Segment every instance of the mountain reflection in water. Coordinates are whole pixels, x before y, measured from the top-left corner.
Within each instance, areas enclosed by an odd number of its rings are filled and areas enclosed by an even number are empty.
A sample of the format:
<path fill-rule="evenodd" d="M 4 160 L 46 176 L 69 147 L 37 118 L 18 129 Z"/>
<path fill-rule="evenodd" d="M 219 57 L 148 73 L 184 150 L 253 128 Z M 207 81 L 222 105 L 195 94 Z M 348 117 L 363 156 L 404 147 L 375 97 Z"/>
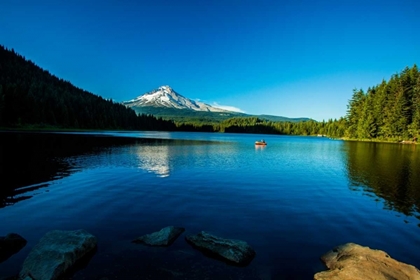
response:
<path fill-rule="evenodd" d="M 123 137 L 112 137 L 108 136 L 49 133 L 25 133 L 1 132 L 0 136 L 2 140 L 2 144 L 0 147 L 0 175 L 2 183 L 0 189 L 0 208 L 15 204 L 20 201 L 31 198 L 33 196 L 24 194 L 48 186 L 50 181 L 66 177 L 79 170 L 81 162 L 75 159 L 85 156 L 99 155 L 112 148 L 143 143 L 156 142 L 152 139 L 139 139 Z"/>
<path fill-rule="evenodd" d="M 168 146 L 136 146 L 136 153 L 138 157 L 139 167 L 140 168 L 156 174 L 159 177 L 168 177 L 170 174 L 170 170 L 169 163 L 170 157 L 169 153 L 170 151 Z"/>
<path fill-rule="evenodd" d="M 83 133 L 23 133 L 1 132 L 2 145 L 0 147 L 0 177 L 2 181 L 0 189 L 0 209 L 32 197 L 25 194 L 41 188 L 47 187 L 51 181 L 63 178 L 86 167 L 99 166 L 105 162 L 100 162 L 102 157 L 107 156 L 107 161 L 115 165 L 124 165 L 124 162 L 119 162 L 115 155 L 118 154 L 117 149 L 128 148 L 132 154 L 137 156 L 138 168 L 154 173 L 159 177 L 166 177 L 170 175 L 170 163 L 171 151 L 170 146 L 188 144 L 193 147 L 209 141 L 193 141 L 174 139 L 135 138 L 129 137 L 116 137 L 107 135 Z"/>
<path fill-rule="evenodd" d="M 347 171 L 352 190 L 359 191 L 361 190 L 372 195 L 383 199 L 385 208 L 391 210 L 397 211 L 407 216 L 415 216 L 420 219 L 419 213 L 420 209 L 420 150 L 418 146 L 414 145 L 402 145 L 383 143 L 347 142 L 345 146 L 347 153 Z"/>
<path fill-rule="evenodd" d="M 172 279 L 259 279 L 263 275 L 268 279 L 311 279 L 314 273 L 324 269 L 319 259 L 322 254 L 339 244 L 353 242 L 387 251 L 393 258 L 420 267 L 420 258 L 412 244 L 419 244 L 417 221 L 419 209 L 419 146 L 332 141 L 326 138 L 264 135 L 269 145 L 262 149 L 254 147 L 256 135 L 240 134 L 121 132 L 90 132 L 84 133 L 0 133 L 3 144 L 0 148 L 0 208 L 1 235 L 16 231 L 28 240 L 28 245 L 12 257 L 0 264 L 0 277 L 16 275 L 30 250 L 47 231 L 55 229 L 84 229 L 98 237 L 98 250 L 87 267 L 75 273 L 74 279 L 142 279 L 150 275 L 150 279 L 163 279 L 171 272 Z M 151 248 L 131 243 L 132 238 L 158 230 L 168 224 L 186 227 L 186 234 L 194 234 L 202 230 L 224 237 L 247 241 L 257 252 L 257 256 L 248 267 L 238 269 L 204 256 L 180 238 L 168 248 Z"/>

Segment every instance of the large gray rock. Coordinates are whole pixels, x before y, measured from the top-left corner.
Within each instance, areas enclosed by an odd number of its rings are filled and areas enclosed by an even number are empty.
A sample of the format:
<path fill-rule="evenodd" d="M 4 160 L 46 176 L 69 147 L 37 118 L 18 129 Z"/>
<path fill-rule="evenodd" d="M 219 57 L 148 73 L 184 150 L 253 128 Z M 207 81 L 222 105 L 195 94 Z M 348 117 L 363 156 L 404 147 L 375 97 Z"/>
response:
<path fill-rule="evenodd" d="M 185 238 L 188 243 L 205 254 L 211 257 L 225 261 L 231 264 L 242 266 L 248 265 L 252 261 L 256 254 L 254 250 L 244 241 L 231 239 L 226 239 L 218 237 L 202 231 L 196 235 L 192 235 Z"/>
<path fill-rule="evenodd" d="M 66 231 L 54 230 L 47 233 L 40 239 L 39 243 L 35 245 L 24 262 L 23 267 L 19 275 L 19 279 L 30 280 L 30 279 L 43 280 L 57 279 L 61 276 L 80 259 L 90 252 L 95 249 L 97 245 L 97 238 L 84 230 Z"/>
<path fill-rule="evenodd" d="M 0 237 L 0 263 L 8 259 L 9 257 L 18 252 L 25 246 L 27 242 L 24 238 L 19 235 L 15 233 L 9 233 L 4 237 Z"/>
<path fill-rule="evenodd" d="M 314 275 L 314 280 L 397 280 L 415 280 L 420 279 L 420 271 L 415 267 L 398 261 L 393 259 L 386 253 L 384 251 L 371 249 L 369 247 L 365 247 L 352 243 L 348 243 L 337 247 L 323 255 L 321 258 L 329 269 L 328 271 L 319 272 Z"/>
<path fill-rule="evenodd" d="M 132 241 L 134 243 L 141 243 L 146 244 L 152 246 L 168 246 L 172 244 L 185 230 L 186 229 L 181 227 L 167 226 L 169 227 L 162 228 L 160 231 L 149 234 L 144 235 Z"/>

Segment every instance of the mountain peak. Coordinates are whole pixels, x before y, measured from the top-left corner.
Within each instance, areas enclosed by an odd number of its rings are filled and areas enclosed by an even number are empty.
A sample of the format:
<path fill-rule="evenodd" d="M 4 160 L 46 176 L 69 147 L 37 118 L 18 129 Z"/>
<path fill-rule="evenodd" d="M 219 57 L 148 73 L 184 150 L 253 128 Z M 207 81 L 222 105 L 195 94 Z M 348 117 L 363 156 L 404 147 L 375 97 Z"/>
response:
<path fill-rule="evenodd" d="M 192 100 L 181 95 L 176 92 L 168 85 L 163 85 L 156 89 L 139 96 L 136 98 L 129 101 L 123 102 L 123 104 L 129 107 L 164 107 L 169 108 L 184 109 L 196 111 L 219 112 L 230 112 L 223 109 L 217 108 L 207 104 L 197 101 Z"/>
<path fill-rule="evenodd" d="M 164 86 L 160 86 L 158 89 L 158 90 L 167 91 L 172 91 L 172 88 L 168 85 L 162 85 Z"/>

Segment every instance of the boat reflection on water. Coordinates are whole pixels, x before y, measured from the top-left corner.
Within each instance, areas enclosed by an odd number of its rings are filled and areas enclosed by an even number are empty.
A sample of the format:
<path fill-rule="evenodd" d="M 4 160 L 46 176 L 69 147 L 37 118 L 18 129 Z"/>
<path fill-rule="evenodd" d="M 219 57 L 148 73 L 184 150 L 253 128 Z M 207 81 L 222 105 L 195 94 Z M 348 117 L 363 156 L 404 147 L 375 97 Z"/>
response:
<path fill-rule="evenodd" d="M 257 151 L 261 150 L 265 150 L 266 149 L 266 145 L 255 145 L 255 150 Z"/>

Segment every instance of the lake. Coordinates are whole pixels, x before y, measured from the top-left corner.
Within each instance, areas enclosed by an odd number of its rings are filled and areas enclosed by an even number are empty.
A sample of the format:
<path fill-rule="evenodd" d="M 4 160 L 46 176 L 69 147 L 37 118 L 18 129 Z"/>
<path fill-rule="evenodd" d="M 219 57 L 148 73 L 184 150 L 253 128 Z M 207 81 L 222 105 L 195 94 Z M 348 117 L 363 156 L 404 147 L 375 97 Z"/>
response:
<path fill-rule="evenodd" d="M 319 257 L 335 246 L 350 242 L 386 251 L 393 258 L 420 268 L 420 146 L 362 142 L 348 142 L 319 137 L 210 133 L 110 132 L 97 133 L 1 133 L 0 162 L 0 237 L 14 231 L 29 241 L 23 249 L 0 264 L 0 278 L 16 275 L 30 250 L 46 232 L 55 229 L 69 230 L 84 229 L 98 237 L 98 247 L 94 256 L 70 275 L 68 279 L 312 279 L 315 273 L 325 269 Z M 221 237 L 244 240 L 256 250 L 256 258 L 246 267 L 235 267 L 207 257 L 191 247 L 184 239 L 185 235 L 195 234 L 203 230 Z M 159 230 L 170 225 L 186 227 L 186 231 L 168 248 L 156 248 L 130 243 L 136 237 Z M 265 147 L 254 146 L 254 142 L 263 138 L 269 144 Z"/>

